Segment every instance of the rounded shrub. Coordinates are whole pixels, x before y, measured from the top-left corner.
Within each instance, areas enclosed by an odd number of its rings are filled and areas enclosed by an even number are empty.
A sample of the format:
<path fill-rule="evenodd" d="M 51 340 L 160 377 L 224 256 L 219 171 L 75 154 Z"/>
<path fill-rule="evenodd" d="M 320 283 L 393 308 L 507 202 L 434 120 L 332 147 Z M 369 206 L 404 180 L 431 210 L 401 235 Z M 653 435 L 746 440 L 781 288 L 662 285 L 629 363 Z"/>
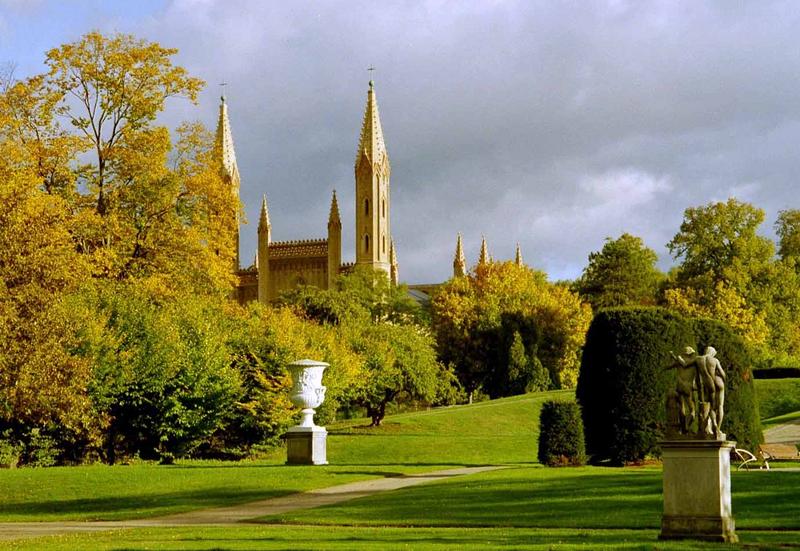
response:
<path fill-rule="evenodd" d="M 563 466 L 570 465 L 577 466 L 585 464 L 586 460 L 583 425 L 579 405 L 573 402 L 548 401 L 543 404 L 540 415 L 540 428 L 538 452 L 538 458 L 541 463 L 548 466 Z"/>
<path fill-rule="evenodd" d="M 731 438 L 735 436 L 742 447 L 755 448 L 762 440 L 750 367 L 751 361 L 745 345 L 726 325 L 712 320 L 688 319 L 661 308 L 630 307 L 602 310 L 595 316 L 588 331 L 576 393 L 582 412 L 586 433 L 586 446 L 594 462 L 610 461 L 617 464 L 642 461 L 647 455 L 661 453 L 657 443 L 663 438 L 666 421 L 665 399 L 669 391 L 674 390 L 676 371 L 667 369 L 672 365 L 671 350 L 680 353 L 688 345 L 702 353 L 707 345 L 715 347 L 723 367 L 728 375 L 725 402 L 726 416 L 721 427 Z"/>

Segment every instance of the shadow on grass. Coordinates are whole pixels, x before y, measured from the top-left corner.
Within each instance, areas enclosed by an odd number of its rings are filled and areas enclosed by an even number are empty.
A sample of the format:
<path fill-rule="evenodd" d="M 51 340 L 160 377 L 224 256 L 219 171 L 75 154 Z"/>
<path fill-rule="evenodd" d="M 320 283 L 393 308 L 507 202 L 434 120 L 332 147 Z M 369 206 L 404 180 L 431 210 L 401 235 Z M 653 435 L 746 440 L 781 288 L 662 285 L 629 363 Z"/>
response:
<path fill-rule="evenodd" d="M 436 527 L 472 526 L 488 527 L 603 529 L 659 529 L 662 511 L 662 479 L 660 470 L 624 471 L 579 470 L 554 472 L 546 469 L 509 469 L 489 474 L 411 488 L 328 507 L 280 516 L 279 520 L 291 523 L 343 524 Z M 754 530 L 800 530 L 800 473 L 763 472 L 733 476 L 733 510 L 738 528 Z"/>

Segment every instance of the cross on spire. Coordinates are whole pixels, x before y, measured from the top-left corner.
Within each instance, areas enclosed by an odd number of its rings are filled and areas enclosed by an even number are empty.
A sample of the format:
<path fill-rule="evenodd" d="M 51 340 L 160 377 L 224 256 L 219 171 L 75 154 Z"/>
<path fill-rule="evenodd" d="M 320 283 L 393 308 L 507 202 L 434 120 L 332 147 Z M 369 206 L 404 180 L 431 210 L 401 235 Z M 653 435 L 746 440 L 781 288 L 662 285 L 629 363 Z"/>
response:
<path fill-rule="evenodd" d="M 370 87 L 372 87 L 374 83 L 373 78 L 373 72 L 377 69 L 373 66 L 375 65 L 370 65 L 367 69 L 370 74 L 370 79 L 369 83 Z"/>
<path fill-rule="evenodd" d="M 221 99 L 224 103 L 225 99 L 225 86 L 229 85 L 228 84 L 228 83 L 224 81 L 219 84 L 222 90 L 221 93 Z"/>

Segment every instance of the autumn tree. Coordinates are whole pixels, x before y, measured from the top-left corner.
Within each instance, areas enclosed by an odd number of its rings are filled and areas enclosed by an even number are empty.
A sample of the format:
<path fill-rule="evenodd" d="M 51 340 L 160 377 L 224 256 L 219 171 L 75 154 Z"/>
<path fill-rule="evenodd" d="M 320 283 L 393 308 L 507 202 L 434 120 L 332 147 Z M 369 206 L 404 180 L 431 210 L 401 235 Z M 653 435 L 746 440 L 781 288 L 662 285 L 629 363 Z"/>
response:
<path fill-rule="evenodd" d="M 775 224 L 775 229 L 779 239 L 779 244 L 778 253 L 783 260 L 793 258 L 800 262 L 800 210 L 796 209 L 787 209 L 779 212 L 778 218 Z"/>
<path fill-rule="evenodd" d="M 588 265 L 574 287 L 584 300 L 590 303 L 595 310 L 599 308 L 632 305 L 650 305 L 655 304 L 659 284 L 663 276 L 656 267 L 657 257 L 656 252 L 645 246 L 640 238 L 624 232 L 618 239 L 607 238 L 601 251 L 590 253 Z"/>
<path fill-rule="evenodd" d="M 212 135 L 199 124 L 183 124 L 173 135 L 156 121 L 168 98 L 181 97 L 194 101 L 203 83 L 172 62 L 175 51 L 126 35 L 105 36 L 91 32 L 75 42 L 51 50 L 46 57 L 47 72 L 17 81 L 10 70 L 0 73 L 0 336 L 7 347 L 0 357 L 0 428 L 10 427 L 16 434 L 56 430 L 63 449 L 81 450 L 97 444 L 101 432 L 113 425 L 114 415 L 98 401 L 97 384 L 107 373 L 126 374 L 125 345 L 101 360 L 86 351 L 87 334 L 107 335 L 110 342 L 125 341 L 129 350 L 146 350 L 147 334 L 132 331 L 121 336 L 88 322 L 103 319 L 103 310 L 84 299 L 107 285 L 121 284 L 120 296 L 148 296 L 142 303 L 173 305 L 193 296 L 228 296 L 232 281 L 231 268 L 238 199 L 222 177 L 221 163 Z M 158 437 L 171 453 L 184 453 L 199 444 L 178 434 L 200 434 L 187 429 L 180 417 L 152 421 L 165 429 Z M 202 370 L 188 383 L 178 375 L 172 379 L 187 400 L 202 402 L 202 396 L 191 395 L 192 381 L 202 383 Z M 165 326 L 180 332 L 182 311 L 164 308 L 164 316 L 173 318 Z M 183 349 L 174 355 L 185 364 L 195 351 Z"/>
<path fill-rule="evenodd" d="M 168 98 L 179 96 L 195 101 L 203 83 L 200 79 L 190 77 L 184 68 L 173 65 L 171 59 L 178 51 L 123 34 L 107 37 L 95 31 L 84 35 L 79 41 L 54 48 L 47 53 L 46 62 L 49 69 L 46 78 L 46 87 L 58 97 L 57 111 L 86 139 L 92 150 L 93 162 L 84 166 L 80 173 L 98 214 L 104 216 L 111 213 L 117 200 L 115 193 L 148 172 L 150 153 L 156 153 L 157 160 L 164 147 L 164 128 L 152 126 Z"/>
<path fill-rule="evenodd" d="M 514 331 L 519 331 L 523 342 L 530 342 L 526 346 L 532 366 L 539 360 L 549 374 L 552 384 L 557 388 L 569 388 L 575 385 L 580 360 L 579 355 L 586 329 L 591 319 L 591 309 L 567 288 L 549 283 L 543 273 L 509 262 L 495 263 L 478 264 L 467 276 L 454 278 L 440 288 L 432 300 L 433 324 L 439 356 L 442 361 L 452 365 L 466 391 L 471 394 L 492 378 L 497 380 L 499 371 L 508 371 L 509 348 L 514 344 Z M 508 324 L 509 336 L 498 339 L 498 333 L 503 333 L 503 320 L 511 317 L 525 322 Z M 539 338 L 531 339 L 530 331 L 523 330 L 527 327 L 536 327 Z M 499 339 L 507 346 L 498 346 Z"/>
<path fill-rule="evenodd" d="M 72 235 L 76 248 L 90 260 L 95 278 L 152 280 L 147 284 L 173 291 L 189 286 L 198 292 L 228 293 L 233 280 L 230 268 L 234 254 L 238 199 L 222 177 L 221 163 L 212 134 L 196 123 L 179 126 L 174 140 L 168 129 L 156 123 L 169 98 L 184 98 L 194 102 L 203 83 L 172 62 L 176 50 L 119 33 L 109 37 L 93 31 L 77 41 L 50 50 L 46 57 L 47 72 L 9 86 L 0 105 L 8 114 L 5 135 L 28 150 L 27 158 L 46 192 L 58 194 L 67 200 L 74 220 Z"/>
<path fill-rule="evenodd" d="M 10 140 L 0 131 L 0 342 L 4 343 L 0 357 L 0 434 L 10 430 L 12 437 L 20 439 L 32 426 L 43 429 L 57 427 L 70 438 L 91 439 L 97 436 L 99 420 L 93 418 L 85 388 L 91 376 L 90 364 L 70 354 L 76 342 L 72 328 L 74 315 L 64 304 L 63 297 L 76 289 L 89 270 L 81 256 L 76 253 L 70 234 L 71 225 L 68 206 L 62 198 L 45 193 L 39 188 L 40 180 L 30 161 L 29 150 Z M 0 129 L 9 129 L 7 113 L 0 111 Z"/>

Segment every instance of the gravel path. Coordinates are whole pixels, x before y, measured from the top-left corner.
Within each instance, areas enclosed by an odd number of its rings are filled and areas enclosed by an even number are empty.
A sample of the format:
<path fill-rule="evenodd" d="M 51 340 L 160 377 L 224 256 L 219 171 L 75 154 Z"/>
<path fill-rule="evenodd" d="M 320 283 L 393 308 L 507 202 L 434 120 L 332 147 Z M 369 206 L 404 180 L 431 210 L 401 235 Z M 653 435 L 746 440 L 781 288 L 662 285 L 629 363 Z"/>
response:
<path fill-rule="evenodd" d="M 764 431 L 765 443 L 778 443 L 795 444 L 800 443 L 800 418 L 789 423 L 779 425 Z"/>

